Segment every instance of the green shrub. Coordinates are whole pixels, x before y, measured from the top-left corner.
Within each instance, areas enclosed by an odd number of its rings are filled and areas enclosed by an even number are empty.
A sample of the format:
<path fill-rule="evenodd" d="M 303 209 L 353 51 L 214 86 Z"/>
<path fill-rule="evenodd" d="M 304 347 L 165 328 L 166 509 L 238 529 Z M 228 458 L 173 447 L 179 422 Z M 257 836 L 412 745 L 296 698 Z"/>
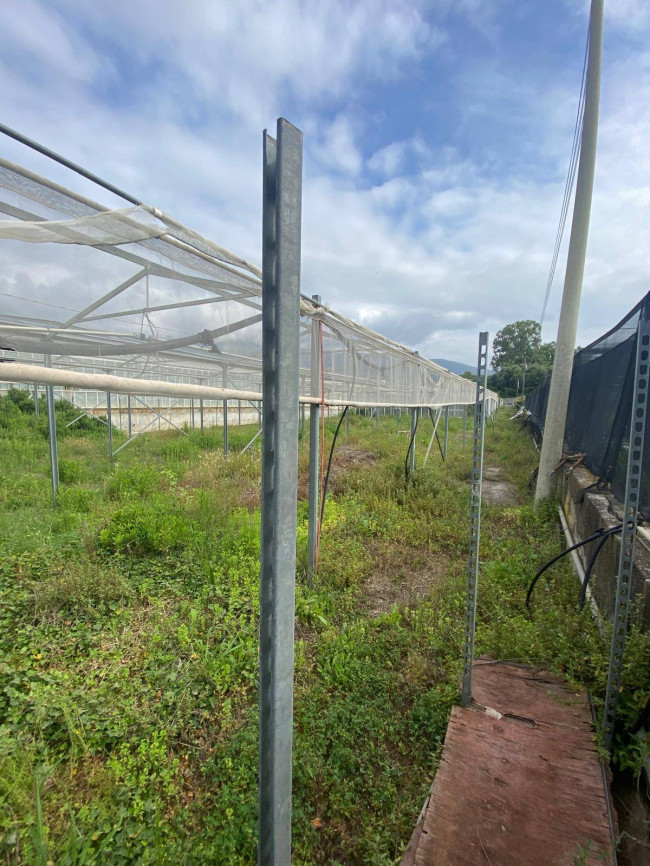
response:
<path fill-rule="evenodd" d="M 141 464 L 122 469 L 118 467 L 107 481 L 106 492 L 109 498 L 120 501 L 138 497 L 142 498 L 150 496 L 167 487 L 172 486 L 175 481 L 175 477 L 171 472 L 161 471 L 155 467 Z"/>
<path fill-rule="evenodd" d="M 191 526 L 188 517 L 183 513 L 169 507 L 169 503 L 161 498 L 144 502 L 128 504 L 116 511 L 108 521 L 104 528 L 100 530 L 98 540 L 100 547 L 112 552 L 123 552 L 141 556 L 165 552 L 185 547 L 192 538 Z"/>
<path fill-rule="evenodd" d="M 63 483 L 76 483 L 82 478 L 82 468 L 76 460 L 70 459 L 59 459 L 58 464 L 59 481 Z"/>
<path fill-rule="evenodd" d="M 85 514 L 91 511 L 93 503 L 96 501 L 97 493 L 94 489 L 79 487 L 75 488 L 65 488 L 60 490 L 57 499 L 59 506 L 63 509 L 80 514 Z"/>

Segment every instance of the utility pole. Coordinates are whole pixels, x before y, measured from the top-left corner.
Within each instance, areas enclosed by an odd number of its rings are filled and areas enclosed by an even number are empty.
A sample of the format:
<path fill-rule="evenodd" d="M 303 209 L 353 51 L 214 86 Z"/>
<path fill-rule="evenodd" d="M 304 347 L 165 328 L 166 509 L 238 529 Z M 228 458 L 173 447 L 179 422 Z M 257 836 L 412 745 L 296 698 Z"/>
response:
<path fill-rule="evenodd" d="M 536 502 L 552 496 L 556 483 L 554 472 L 562 454 L 583 278 L 592 198 L 596 152 L 599 110 L 602 52 L 603 14 L 604 0 L 592 0 L 583 128 L 571 233 L 554 362 L 549 393 L 535 497 Z"/>

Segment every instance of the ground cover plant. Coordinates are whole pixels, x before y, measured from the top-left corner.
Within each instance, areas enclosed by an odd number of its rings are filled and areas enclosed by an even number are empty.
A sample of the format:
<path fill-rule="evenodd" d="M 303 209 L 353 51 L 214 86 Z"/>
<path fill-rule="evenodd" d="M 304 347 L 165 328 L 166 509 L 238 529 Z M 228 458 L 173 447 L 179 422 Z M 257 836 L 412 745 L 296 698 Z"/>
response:
<path fill-rule="evenodd" d="M 65 403 L 57 407 L 62 474 L 58 505 L 52 504 L 44 412 L 37 420 L 30 398 L 14 390 L 0 400 L 0 584 L 0 853 L 7 864 L 254 863 L 256 854 L 257 690 L 257 636 L 259 609 L 259 449 L 238 454 L 256 428 L 231 428 L 229 459 L 223 458 L 221 430 L 156 433 L 138 438 L 110 462 L 104 426 L 89 420 L 77 431 Z M 435 452 L 410 480 L 404 476 L 408 417 L 354 417 L 341 431 L 324 522 L 318 572 L 311 587 L 305 578 L 307 442 L 301 443 L 298 524 L 293 861 L 298 864 L 389 864 L 398 862 L 435 772 L 451 706 L 457 699 L 461 663 L 469 496 L 470 436 L 464 445 L 461 419 L 451 419 L 448 461 Z M 540 585 L 530 613 L 523 607 L 527 585 L 537 568 L 563 544 L 552 507 L 534 513 L 525 485 L 537 455 L 529 436 L 510 420 L 507 408 L 487 428 L 485 462 L 516 486 L 518 506 L 484 508 L 477 649 L 494 657 L 531 661 L 592 689 L 597 703 L 602 700 L 608 649 L 587 612 L 576 612 L 577 589 L 567 564 L 559 564 L 548 584 Z M 627 658 L 621 717 L 625 726 L 648 700 L 648 640 L 634 628 Z M 622 733 L 617 742 L 617 761 L 637 769 L 645 756 Z M 423 419 L 417 438 L 417 461 L 421 463 L 431 426 Z M 336 420 L 327 422 L 328 442 Z"/>

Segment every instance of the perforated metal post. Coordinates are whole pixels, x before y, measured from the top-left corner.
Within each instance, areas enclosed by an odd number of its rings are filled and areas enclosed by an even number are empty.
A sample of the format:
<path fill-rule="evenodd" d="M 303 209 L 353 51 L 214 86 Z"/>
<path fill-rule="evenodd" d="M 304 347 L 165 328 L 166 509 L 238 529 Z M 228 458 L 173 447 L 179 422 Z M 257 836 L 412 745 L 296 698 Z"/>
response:
<path fill-rule="evenodd" d="M 302 182 L 302 133 L 282 118 L 277 122 L 277 141 L 264 133 L 263 229 L 263 413 L 261 552 L 259 805 L 258 863 L 264 866 L 289 866 L 291 859 L 292 725 L 293 713 L 293 670 L 298 456 L 301 196 Z"/>
<path fill-rule="evenodd" d="M 310 586 L 316 566 L 316 556 L 318 536 L 319 510 L 319 432 L 321 407 L 316 404 L 310 404 L 310 431 L 308 513 L 308 548 L 307 577 Z M 321 397 L 321 358 L 319 324 L 319 320 L 314 317 L 311 324 L 311 397 Z M 314 294 L 313 299 L 316 303 L 321 304 L 321 297 Z"/>
<path fill-rule="evenodd" d="M 476 619 L 479 564 L 481 498 L 486 407 L 488 332 L 480 332 L 479 339 L 475 408 L 474 413 L 474 435 L 472 464 L 469 545 L 467 580 L 463 675 L 462 687 L 462 706 L 471 706 L 472 676 Z"/>
<path fill-rule="evenodd" d="M 619 561 L 613 628 L 602 730 L 606 748 L 611 748 L 617 711 L 618 696 L 621 688 L 629 609 L 631 580 L 634 562 L 634 551 L 637 526 L 647 408 L 650 353 L 650 324 L 642 318 L 646 312 L 642 309 L 638 326 L 634 392 L 631 412 L 623 523 Z"/>

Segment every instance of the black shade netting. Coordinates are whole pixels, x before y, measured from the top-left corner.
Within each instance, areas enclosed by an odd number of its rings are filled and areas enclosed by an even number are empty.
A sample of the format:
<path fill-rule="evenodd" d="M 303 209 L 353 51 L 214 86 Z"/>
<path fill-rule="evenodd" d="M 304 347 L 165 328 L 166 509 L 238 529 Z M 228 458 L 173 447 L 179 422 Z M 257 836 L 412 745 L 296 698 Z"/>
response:
<path fill-rule="evenodd" d="M 565 430 L 565 449 L 570 452 L 585 454 L 584 464 L 597 476 L 610 483 L 615 496 L 622 501 L 624 497 L 627 465 L 629 432 L 633 396 L 638 318 L 650 319 L 650 292 L 621 322 L 603 336 L 575 355 Z M 550 376 L 526 397 L 525 406 L 530 414 L 530 422 L 537 432 L 543 434 L 550 382 Z M 650 424 L 646 429 L 642 483 L 641 510 L 645 516 L 650 516 Z"/>

